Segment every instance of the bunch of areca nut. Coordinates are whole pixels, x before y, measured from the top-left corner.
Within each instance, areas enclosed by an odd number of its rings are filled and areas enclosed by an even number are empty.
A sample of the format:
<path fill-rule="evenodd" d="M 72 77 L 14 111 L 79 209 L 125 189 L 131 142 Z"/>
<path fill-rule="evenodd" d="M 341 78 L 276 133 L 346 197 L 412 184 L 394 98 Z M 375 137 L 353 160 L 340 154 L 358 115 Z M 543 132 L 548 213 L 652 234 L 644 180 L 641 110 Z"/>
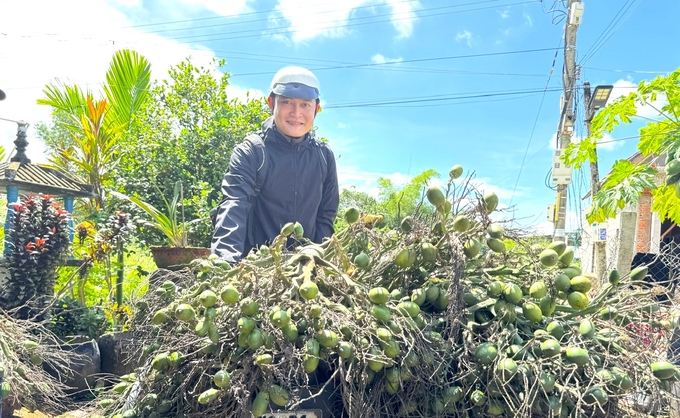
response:
<path fill-rule="evenodd" d="M 319 245 L 304 240 L 301 225 L 286 224 L 272 244 L 252 252 L 235 268 L 215 257 L 192 262 L 192 279 L 182 283 L 163 283 L 144 298 L 149 311 L 134 322 L 130 330 L 143 345 L 144 366 L 99 397 L 97 413 L 109 417 L 258 417 L 273 411 L 297 411 L 320 397 L 335 399 L 334 407 L 323 416 L 366 417 L 445 417 L 502 416 L 507 417 L 636 416 L 635 399 L 644 398 L 663 407 L 670 398 L 670 387 L 680 375 L 663 353 L 670 332 L 679 322 L 667 306 L 657 304 L 654 291 L 640 285 L 648 270 L 644 266 L 621 276 L 615 269 L 602 278 L 583 273 L 574 250 L 563 243 L 551 243 L 504 220 L 496 193 L 479 191 L 471 175 L 464 179 L 462 167 L 455 166 L 444 187 L 429 186 L 418 209 L 392 230 L 375 225 L 383 217 L 350 207 L 343 214 L 348 227 Z M 291 235 L 301 242 L 293 251 L 285 248 Z"/>

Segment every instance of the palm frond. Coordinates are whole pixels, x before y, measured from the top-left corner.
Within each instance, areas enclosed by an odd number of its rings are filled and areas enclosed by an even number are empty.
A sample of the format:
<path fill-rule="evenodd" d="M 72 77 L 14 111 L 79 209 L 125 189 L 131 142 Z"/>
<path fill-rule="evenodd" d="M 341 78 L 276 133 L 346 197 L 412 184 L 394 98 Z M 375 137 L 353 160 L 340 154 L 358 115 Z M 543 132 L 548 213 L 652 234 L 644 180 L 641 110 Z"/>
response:
<path fill-rule="evenodd" d="M 123 126 L 128 124 L 134 113 L 139 111 L 147 100 L 151 75 L 151 65 L 145 57 L 132 50 L 120 50 L 115 52 L 106 75 L 106 84 L 104 88 L 108 101 L 111 105 L 110 120 L 116 125 Z"/>
<path fill-rule="evenodd" d="M 47 84 L 43 90 L 45 98 L 36 100 L 39 105 L 47 105 L 53 107 L 55 111 L 59 110 L 71 115 L 81 113 L 86 109 L 87 103 L 87 97 L 92 96 L 89 90 L 83 91 L 78 85 L 67 85 L 56 79 L 55 83 Z"/>

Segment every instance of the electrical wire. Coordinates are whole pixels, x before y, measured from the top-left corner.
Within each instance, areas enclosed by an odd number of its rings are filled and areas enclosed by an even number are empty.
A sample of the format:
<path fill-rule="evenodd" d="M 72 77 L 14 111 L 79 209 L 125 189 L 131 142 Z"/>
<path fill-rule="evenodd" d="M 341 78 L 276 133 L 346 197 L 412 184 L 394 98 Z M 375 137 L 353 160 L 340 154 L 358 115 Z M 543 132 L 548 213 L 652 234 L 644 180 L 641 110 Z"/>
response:
<path fill-rule="evenodd" d="M 115 28 L 105 28 L 102 30 L 114 30 L 121 31 L 126 30 L 177 24 L 228 19 L 232 19 L 236 17 L 270 14 L 274 11 L 281 13 L 296 10 L 309 10 L 309 4 L 305 4 L 301 6 L 262 10 L 258 11 L 240 13 L 237 15 L 224 15 L 160 22 L 123 26 Z M 389 3 L 379 4 L 374 4 L 352 7 L 353 11 L 359 9 L 375 8 L 380 6 L 389 7 L 399 4 L 419 2 L 419 0 L 404 0 L 400 1 L 393 1 Z M 80 33 L 79 31 L 67 31 L 61 32 L 42 34 L 26 35 L 21 37 L 27 38 L 46 36 L 54 36 L 67 34 Z M 497 2 L 501 0 L 486 0 L 482 1 L 459 4 L 451 7 L 461 7 L 471 5 L 477 5 Z M 307 15 L 312 16 L 346 10 L 342 9 L 324 10 L 316 13 L 308 13 Z M 314 6 L 319 7 L 338 5 L 337 1 L 322 3 L 315 3 Z M 221 25 L 204 25 L 197 28 L 205 28 Z M 180 28 L 176 30 L 196 29 L 196 27 L 192 28 Z M 149 31 L 145 33 L 158 33 L 163 31 Z M 270 19 L 263 19 L 259 21 L 266 21 Z"/>
<path fill-rule="evenodd" d="M 551 144 L 547 143 L 535 152 L 527 159 L 527 163 L 531 161 L 534 158 L 545 150 Z M 630 139 L 639 138 L 639 136 L 633 136 L 635 137 L 620 138 L 609 141 L 598 141 L 598 144 L 606 143 Z M 515 170 L 498 182 L 499 185 L 512 177 L 518 170 Z M 638 88 L 633 86 L 634 87 L 620 87 L 623 88 Z M 581 88 L 577 87 L 576 89 L 578 90 Z M 665 133 L 667 132 L 662 132 Z"/>
<path fill-rule="evenodd" d="M 557 191 L 557 189 L 554 185 L 553 187 L 550 180 L 552 173 L 552 166 L 547 172 L 544 180 L 544 184 L 545 186 L 553 191 Z"/>
<path fill-rule="evenodd" d="M 224 15 L 169 21 L 133 25 L 123 26 L 115 28 L 102 28 L 102 30 L 109 30 L 122 31 L 132 29 L 187 23 L 228 19 L 238 17 L 268 14 L 272 12 L 272 8 L 258 11 L 240 13 L 237 15 Z M 25 35 L 21 35 L 22 38 L 32 38 L 50 36 L 54 36 L 80 33 L 80 31 L 65 31 L 63 32 L 56 32 L 39 34 Z M 275 9 L 280 12 L 309 9 L 309 5 L 306 4 L 301 6 Z M 404 0 L 393 2 L 389 4 L 385 3 L 384 6 L 390 6 L 395 4 L 410 3 L 416 2 L 420 0 Z M 337 5 L 337 1 L 314 4 L 318 7 Z M 484 1 L 464 4 L 459 6 L 472 5 L 493 2 L 500 0 L 486 0 Z M 351 10 L 377 7 L 374 3 L 373 5 L 355 7 Z M 336 10 L 324 11 L 324 13 L 346 10 L 344 9 L 334 9 Z M 149 31 L 145 33 L 159 33 L 156 31 Z M 211 26 L 198 26 L 200 28 L 213 27 Z M 182 28 L 177 30 L 183 30 L 188 28 Z M 311 13 L 312 16 L 318 13 Z"/>
<path fill-rule="evenodd" d="M 566 19 L 567 15 L 565 11 L 558 8 L 560 5 L 560 0 L 553 0 L 553 4 L 550 9 L 546 10 L 542 1 L 541 4 L 544 14 L 552 14 L 552 23 L 556 25 Z M 566 4 L 562 3 L 564 8 L 566 8 Z"/>
<path fill-rule="evenodd" d="M 676 130 L 670 130 L 668 131 L 660 132 L 652 134 L 642 135 L 638 135 L 620 138 L 618 138 L 610 140 L 601 141 L 597 141 L 597 145 L 602 144 L 612 143 L 634 139 L 640 139 L 647 136 L 660 135 L 673 132 Z"/>
<path fill-rule="evenodd" d="M 626 0 L 626 1 L 617 12 L 612 19 L 596 39 L 590 49 L 586 53 L 583 58 L 584 60 L 590 53 L 602 40 L 606 35 L 611 28 L 616 25 L 621 18 L 625 13 L 625 11 L 637 0 Z"/>
<path fill-rule="evenodd" d="M 483 75 L 529 77 L 544 77 L 544 74 L 520 73 L 512 73 L 488 72 L 440 69 L 413 67 L 406 67 L 401 65 L 395 68 L 369 68 L 372 70 L 421 73 L 446 74 Z M 247 57 L 233 57 L 229 60 L 240 59 L 266 62 L 283 63 L 287 63 L 291 61 L 291 56 L 286 56 L 263 54 L 257 54 L 229 51 L 211 50 L 217 54 L 236 55 L 244 55 Z M 299 64 L 324 63 L 350 65 L 362 65 L 355 62 L 316 59 L 312 58 L 296 58 L 295 59 Z M 279 58 L 286 61 L 276 60 L 269 60 L 258 58 L 246 58 L 249 57 Z M 230 74 L 230 77 L 236 77 L 241 76 L 244 74 Z M 403 63 L 403 60 L 398 62 Z"/>
<path fill-rule="evenodd" d="M 625 10 L 618 19 L 615 23 L 621 22 L 617 27 L 612 29 L 609 33 L 605 35 L 605 34 L 610 26 L 605 29 L 602 34 L 583 58 L 579 65 L 584 64 L 594 56 L 623 25 L 635 12 L 644 2 L 646 0 L 640 0 L 640 1 L 632 12 L 627 15 L 623 21 L 621 21 L 624 15 L 630 8 L 634 4 L 635 0 L 631 0 L 633 1 Z M 616 19 L 616 15 L 610 24 Z M 624 4 L 621 10 L 623 10 Z"/>
<path fill-rule="evenodd" d="M 422 58 L 395 62 L 390 61 L 382 63 L 374 63 L 352 64 L 335 66 L 319 67 L 313 67 L 309 69 L 312 71 L 318 71 L 348 69 L 387 69 L 391 66 L 404 63 L 421 62 L 428 62 L 448 60 L 474 58 L 510 55 L 540 52 L 556 50 L 560 48 L 538 48 L 540 49 L 508 51 L 489 53 L 437 57 Z M 230 74 L 230 78 L 257 75 L 271 75 L 275 73 L 269 70 L 264 72 L 258 72 L 235 74 Z M 14 87 L 8 90 L 39 88 L 40 87 L 32 87 L 25 86 L 21 87 Z M 534 90 L 528 90 L 524 91 L 514 92 L 510 94 L 532 93 L 537 92 Z M 462 97 L 463 98 L 492 97 L 495 95 L 491 94 L 489 95 Z M 436 96 L 420 96 L 418 102 L 424 101 L 430 97 Z M 402 104 L 399 102 L 388 102 L 387 104 Z M 505 74 L 495 73 L 495 75 L 509 75 Z M 345 103 L 340 107 L 347 107 Z M 92 84 L 102 84 L 97 82 Z M 509 94 L 506 92 L 501 95 Z M 374 100 L 368 103 L 376 101 Z M 467 74 L 467 72 L 462 73 Z"/>
<path fill-rule="evenodd" d="M 558 45 L 555 49 L 555 53 L 548 75 L 546 83 L 532 128 L 529 138 L 522 160 L 517 178 L 514 186 L 509 205 L 511 207 L 521 175 L 524 166 L 526 162 L 527 155 L 538 123 L 545 99 L 556 63 L 557 58 L 562 41 L 561 35 Z"/>
<path fill-rule="evenodd" d="M 239 31 L 220 33 L 209 35 L 194 35 L 168 38 L 175 40 L 185 40 L 192 39 L 196 42 L 204 42 L 226 40 L 240 39 L 263 36 L 262 29 L 249 29 Z M 401 18 L 392 18 L 375 20 L 367 22 L 351 23 L 347 23 L 350 21 L 373 19 L 377 17 L 388 16 L 386 13 L 382 15 L 363 16 L 324 22 L 321 23 L 340 23 L 339 25 L 323 26 L 314 26 L 314 30 L 331 30 L 341 28 L 362 26 L 380 23 L 388 23 L 397 21 L 414 19 L 411 15 Z M 457 11 L 443 12 L 427 14 L 419 13 L 417 18 L 435 17 L 497 8 L 498 6 L 491 6 Z M 264 35 L 283 35 L 293 33 L 297 30 L 293 28 L 278 27 L 273 29 L 269 29 L 265 31 Z M 536 0 L 528 0 L 520 2 L 508 4 L 504 6 L 512 6 L 536 3 Z M 241 34 L 238 36 L 214 37 L 212 36 L 232 35 Z M 395 13 L 388 15 L 392 17 Z M 405 12 L 395 14 L 404 14 Z"/>
<path fill-rule="evenodd" d="M 166 37 L 166 39 L 178 41 L 188 40 L 190 39 L 194 42 L 206 42 L 249 38 L 263 36 L 282 35 L 294 33 L 297 29 L 288 27 L 279 26 L 274 28 L 262 29 L 251 29 L 236 31 L 186 36 L 172 37 Z M 369 16 L 362 16 L 352 17 L 345 19 L 323 22 L 321 23 L 340 23 L 337 25 L 314 27 L 317 30 L 331 30 L 341 28 L 370 25 L 382 23 L 414 19 L 410 12 L 397 12 L 398 13 L 380 14 Z M 422 10 L 432 10 L 441 8 L 423 9 L 419 10 L 418 18 L 433 17 L 491 9 L 503 6 L 510 6 L 521 5 L 540 2 L 537 0 L 526 0 L 524 1 L 502 5 L 498 5 L 446 12 L 423 14 Z M 367 22 L 348 23 L 359 20 L 373 19 L 384 16 L 391 16 L 390 18 L 375 20 Z M 18 51 L 9 51 L 3 52 L 0 56 L 10 54 L 15 55 L 28 52 L 24 50 Z M 410 15 L 402 18 L 394 18 L 394 15 L 400 15 L 406 13 Z M 91 40 L 96 38 L 80 38 L 77 40 Z M 239 35 L 233 36 L 222 37 L 222 35 Z M 136 40 L 129 43 L 134 44 L 138 43 Z M 441 6 L 444 7 L 458 7 L 456 6 Z M 108 38 L 106 42 L 112 42 Z"/>
<path fill-rule="evenodd" d="M 396 61 L 390 61 L 378 63 L 370 63 L 334 66 L 310 68 L 311 71 L 319 71 L 345 69 L 352 69 L 372 67 L 379 67 L 397 65 L 405 63 L 426 62 L 460 59 L 475 58 L 494 56 L 510 55 L 531 53 L 558 50 L 560 48 L 539 48 L 535 49 L 531 49 L 474 54 L 437 57 L 433 57 Z M 269 75 L 274 73 L 270 71 L 266 71 L 264 72 L 256 72 L 236 74 L 232 74 L 231 77 L 261 75 Z"/>
<path fill-rule="evenodd" d="M 672 70 L 670 71 L 653 71 L 631 70 L 627 70 L 609 69 L 605 69 L 586 66 L 581 67 L 583 68 L 596 71 L 608 72 L 625 73 L 651 74 L 669 74 L 673 72 Z"/>
<path fill-rule="evenodd" d="M 535 96 L 543 93 L 541 92 L 537 92 L 535 93 L 527 93 L 526 95 L 494 99 L 476 100 L 463 101 L 461 102 L 458 101 L 446 103 L 427 104 L 407 105 L 409 104 L 401 105 L 390 105 L 389 107 L 390 109 L 397 108 L 424 108 L 433 107 L 450 106 L 468 104 L 484 104 L 494 102 L 517 100 L 526 99 L 524 98 Z"/>
<path fill-rule="evenodd" d="M 542 89 L 536 89 L 532 90 L 509 91 L 503 92 L 466 95 L 459 95 L 457 94 L 440 97 L 442 95 L 430 96 L 421 96 L 416 98 L 397 100 L 374 101 L 354 102 L 343 104 L 328 104 L 323 108 L 328 109 L 363 107 L 387 106 L 395 104 L 418 103 L 424 102 L 445 101 L 457 100 L 475 98 L 480 98 L 515 95 L 530 93 L 539 93 L 545 91 Z M 550 89 L 547 91 L 559 91 L 560 89 L 556 88 L 554 89 Z"/>

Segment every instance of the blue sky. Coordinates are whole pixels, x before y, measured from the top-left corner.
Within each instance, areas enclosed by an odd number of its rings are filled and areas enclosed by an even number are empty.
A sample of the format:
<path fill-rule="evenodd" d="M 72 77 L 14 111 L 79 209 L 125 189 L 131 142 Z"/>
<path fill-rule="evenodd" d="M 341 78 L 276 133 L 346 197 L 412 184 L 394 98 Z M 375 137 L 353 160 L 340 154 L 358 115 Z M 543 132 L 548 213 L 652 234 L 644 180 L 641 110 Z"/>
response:
<path fill-rule="evenodd" d="M 197 63 L 208 63 L 213 56 L 228 60 L 225 70 L 232 74 L 232 95 L 259 94 L 266 90 L 273 74 L 284 65 L 302 65 L 315 71 L 321 83 L 324 109 L 315 122 L 321 135 L 328 138 L 338 158 L 341 184 L 375 194 L 377 177 L 388 177 L 398 184 L 431 167 L 445 176 L 454 163 L 475 171 L 482 188 L 496 191 L 504 203 L 517 205 L 516 215 L 525 224 L 542 225 L 548 205 L 556 196 L 544 183 L 551 164 L 562 86 L 564 6 L 561 1 L 509 0 L 348 0 L 344 1 L 254 0 L 123 0 L 95 2 L 0 1 L 0 86 L 9 96 L 0 106 L 0 117 L 36 122 L 47 118 L 47 111 L 34 104 L 44 83 L 55 78 L 86 84 L 95 90 L 101 81 L 113 50 L 132 47 L 151 59 L 155 77 L 164 78 L 167 68 L 190 54 Z M 579 83 L 614 84 L 618 95 L 630 92 L 639 81 L 670 72 L 678 66 L 678 53 L 665 46 L 680 36 L 676 20 L 680 4 L 671 1 L 615 0 L 584 2 L 583 22 L 577 31 L 577 61 L 581 66 Z M 635 139 L 608 143 L 600 148 L 601 170 L 606 172 L 615 159 L 627 157 L 635 151 Z M 577 212 L 581 204 L 574 196 L 585 194 L 589 186 L 587 172 L 576 174 L 568 211 Z M 9 124 L 0 125 L 1 142 L 9 148 L 15 129 Z M 617 129 L 612 138 L 633 136 L 643 119 L 636 126 Z M 32 137 L 32 158 L 43 159 L 38 141 Z M 584 136 L 582 121 L 576 124 L 575 136 Z M 568 229 L 579 227 L 573 220 Z M 643 114 L 654 117 L 648 108 Z"/>

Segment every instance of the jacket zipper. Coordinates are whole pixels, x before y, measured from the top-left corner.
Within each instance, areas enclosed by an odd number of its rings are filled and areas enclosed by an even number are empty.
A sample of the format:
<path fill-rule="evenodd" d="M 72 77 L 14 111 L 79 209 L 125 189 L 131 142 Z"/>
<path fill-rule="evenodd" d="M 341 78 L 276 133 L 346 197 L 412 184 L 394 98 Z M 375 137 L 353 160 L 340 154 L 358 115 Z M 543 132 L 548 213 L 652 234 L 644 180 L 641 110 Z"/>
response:
<path fill-rule="evenodd" d="M 300 146 L 296 145 L 294 152 L 294 217 L 293 222 L 297 222 L 297 197 L 298 193 L 297 184 L 298 176 L 297 167 L 298 151 L 300 150 Z"/>

